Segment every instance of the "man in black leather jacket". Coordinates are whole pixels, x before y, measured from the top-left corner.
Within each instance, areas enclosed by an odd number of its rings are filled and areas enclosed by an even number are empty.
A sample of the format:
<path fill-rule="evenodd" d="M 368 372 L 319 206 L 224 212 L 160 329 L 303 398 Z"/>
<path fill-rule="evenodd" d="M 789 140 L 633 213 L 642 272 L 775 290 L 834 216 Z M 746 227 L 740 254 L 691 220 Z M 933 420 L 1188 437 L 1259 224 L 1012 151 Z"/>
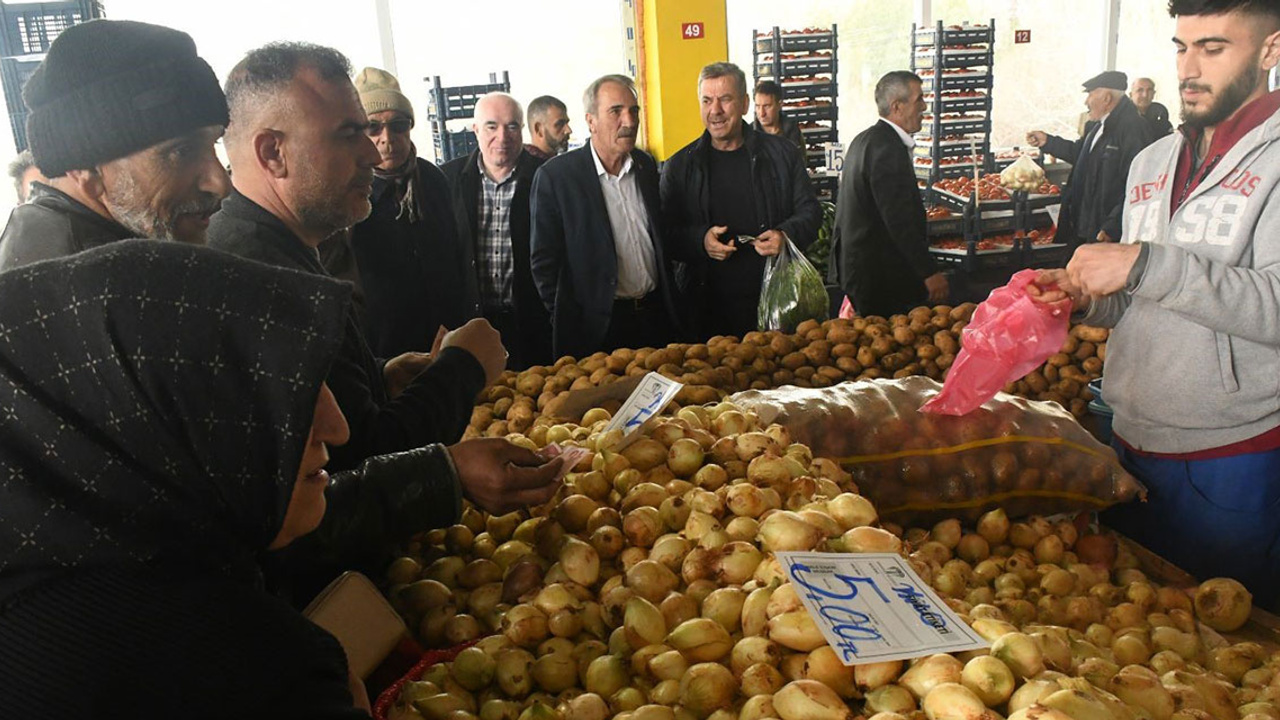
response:
<path fill-rule="evenodd" d="M 71 27 L 57 38 L 23 90 L 28 110 L 28 137 L 35 162 L 49 181 L 32 185 L 31 199 L 13 211 L 0 242 L 0 270 L 71 254 L 119 240 L 136 237 L 203 243 L 208 221 L 230 189 L 227 175 L 213 149 L 229 119 L 226 102 L 213 71 L 196 53 L 194 42 L 186 33 L 138 22 L 98 20 Z"/>
<path fill-rule="evenodd" d="M 447 335 L 427 367 L 406 382 L 398 396 L 383 384 L 387 373 L 369 350 L 355 314 L 347 318 L 344 341 L 325 379 L 348 421 L 350 441 L 331 450 L 331 468 L 358 472 L 336 475 L 325 497 L 343 510 L 327 513 L 320 529 L 290 546 L 286 576 L 295 598 L 304 598 L 344 568 L 378 573 L 388 551 L 417 532 L 455 523 L 465 497 L 490 513 L 500 514 L 546 501 L 555 492 L 560 465 L 497 437 L 458 442 L 478 393 L 502 371 L 506 359 L 496 333 L 483 319 L 473 320 Z M 229 74 L 226 89 L 232 116 L 225 143 L 233 171 L 234 190 L 210 225 L 209 246 L 250 259 L 311 274 L 327 275 L 316 248 L 327 237 L 369 216 L 369 192 L 380 155 L 367 133 L 368 119 L 350 79 L 350 62 L 334 49 L 301 43 L 275 43 L 250 52 Z"/>
<path fill-rule="evenodd" d="M 743 120 L 749 98 L 744 73 L 732 63 L 716 63 L 701 70 L 698 87 L 706 133 L 670 158 L 662 171 L 660 191 L 670 257 L 691 264 L 696 286 L 690 293 L 696 308 L 700 338 L 721 334 L 741 336 L 757 328 L 757 313 L 766 258 L 782 252 L 785 238 L 802 250 L 815 240 L 822 212 L 800 154 L 787 139 L 750 128 Z M 737 239 L 744 236 L 755 238 L 748 244 Z"/>

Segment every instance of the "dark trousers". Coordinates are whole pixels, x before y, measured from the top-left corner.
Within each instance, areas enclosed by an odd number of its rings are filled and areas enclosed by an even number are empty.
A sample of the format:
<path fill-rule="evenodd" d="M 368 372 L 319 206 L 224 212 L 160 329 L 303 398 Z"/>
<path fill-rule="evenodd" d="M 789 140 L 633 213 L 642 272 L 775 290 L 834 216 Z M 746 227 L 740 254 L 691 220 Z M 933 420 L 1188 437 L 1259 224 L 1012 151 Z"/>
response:
<path fill-rule="evenodd" d="M 1183 461 L 1139 455 L 1113 439 L 1113 445 L 1124 467 L 1148 488 L 1148 501 L 1117 505 L 1102 514 L 1103 522 L 1202 580 L 1219 576 L 1231 577 L 1243 583 L 1254 595 L 1254 605 L 1275 611 L 1280 594 L 1280 451 L 1253 453 L 1218 459 Z"/>
<path fill-rule="evenodd" d="M 639 299 L 619 299 L 614 301 L 609 327 L 600 350 L 608 352 L 618 348 L 664 347 L 674 339 L 674 331 L 659 291 L 655 291 Z"/>
<path fill-rule="evenodd" d="M 507 369 L 522 370 L 528 366 L 521 347 L 519 328 L 514 308 L 484 308 L 483 317 L 497 330 L 508 353 Z"/>

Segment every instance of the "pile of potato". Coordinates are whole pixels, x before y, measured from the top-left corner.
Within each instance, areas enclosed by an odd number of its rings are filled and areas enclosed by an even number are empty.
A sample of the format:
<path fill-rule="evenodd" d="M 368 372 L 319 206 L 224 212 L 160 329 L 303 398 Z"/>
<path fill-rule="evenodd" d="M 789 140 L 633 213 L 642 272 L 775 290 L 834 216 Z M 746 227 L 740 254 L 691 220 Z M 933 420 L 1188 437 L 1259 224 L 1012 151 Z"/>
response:
<path fill-rule="evenodd" d="M 491 517 L 469 508 L 459 525 L 426 534 L 387 570 L 388 596 L 426 644 L 440 647 L 479 639 L 477 644 L 404 686 L 390 716 L 398 720 L 605 720 L 760 720 L 920 720 L 1094 720 L 1280 719 L 1280 658 L 1251 643 L 1227 644 L 1204 630 L 1196 619 L 1227 632 L 1241 626 L 1250 608 L 1248 594 L 1231 581 L 1209 581 L 1196 596 L 1154 583 L 1139 570 L 1136 558 L 1105 535 L 1081 537 L 1075 525 L 1033 517 L 1017 523 L 996 509 L 966 530 L 957 519 L 906 530 L 883 521 L 846 472 L 794 442 L 780 424 L 761 428 L 758 417 L 729 403 L 682 408 L 618 452 L 619 431 L 604 432 L 609 413 L 593 409 L 578 426 L 536 419 L 536 436 L 512 435 L 512 441 L 531 448 L 552 440 L 592 451 L 570 472 L 562 495 L 531 512 Z M 845 667 L 827 645 L 773 555 L 785 550 L 902 553 L 925 581 L 992 646 L 982 651 Z"/>
<path fill-rule="evenodd" d="M 1082 416 L 1088 402 L 1092 397 L 1087 388 L 1089 382 L 1102 376 L 1109 329 L 1079 325 L 1073 325 L 1059 353 L 1052 356 L 1041 366 L 1022 379 L 1005 388 L 1006 392 L 1031 399 L 1055 401 L 1067 408 L 1078 418 Z"/>
<path fill-rule="evenodd" d="M 752 332 L 741 338 L 718 336 L 700 344 L 673 344 L 664 348 L 621 349 L 577 360 L 566 356 L 552 365 L 504 373 L 495 385 L 486 391 L 473 413 L 466 437 L 501 437 L 511 433 L 525 433 L 551 401 L 569 391 L 603 386 L 619 379 L 654 371 L 686 384 L 676 399 L 677 406 L 709 404 L 737 391 L 788 386 L 825 388 L 843 381 L 924 375 L 937 380 L 944 379 L 960 348 L 960 335 L 977 306 L 971 303 L 958 306 L 921 307 L 888 319 L 876 317 L 803 322 L 792 335 L 779 332 Z M 1056 401 L 1078 418 L 1083 417 L 1091 398 L 1086 383 L 1100 375 L 1108 330 L 1076 326 L 1058 356 L 1005 390 L 1030 399 Z M 603 407 L 616 411 L 619 399 Z"/>

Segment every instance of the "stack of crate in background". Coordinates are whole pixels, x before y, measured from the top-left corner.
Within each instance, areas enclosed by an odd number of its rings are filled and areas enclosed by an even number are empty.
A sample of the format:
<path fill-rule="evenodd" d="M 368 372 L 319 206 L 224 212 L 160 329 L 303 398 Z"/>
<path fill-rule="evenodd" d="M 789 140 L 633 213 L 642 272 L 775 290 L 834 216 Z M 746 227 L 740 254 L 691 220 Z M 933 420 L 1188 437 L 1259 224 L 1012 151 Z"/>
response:
<path fill-rule="evenodd" d="M 25 127 L 27 112 L 21 96 L 22 87 L 42 60 L 50 45 L 62 31 L 76 24 L 103 16 L 102 4 L 96 0 L 66 0 L 68 1 L 10 4 L 0 2 L 0 78 L 3 82 L 4 94 L 17 153 L 28 147 Z"/>
<path fill-rule="evenodd" d="M 912 69 L 920 75 L 927 109 L 914 153 L 914 167 L 928 203 L 930 252 L 942 265 L 952 270 L 953 300 L 982 300 L 992 288 L 1005 284 L 1012 273 L 1024 267 L 1045 267 L 1061 260 L 1066 246 L 1053 242 L 1051 207 L 1060 204 L 1058 189 L 1047 184 L 1033 192 L 1007 189 L 1001 185 L 991 147 L 995 23 L 947 25 L 940 21 L 931 27 L 912 27 Z"/>
<path fill-rule="evenodd" d="M 827 170 L 826 143 L 837 143 L 838 93 L 837 25 L 826 28 L 809 28 L 802 30 L 781 30 L 777 27 L 754 31 L 753 58 L 753 71 L 755 82 L 768 79 L 777 82 L 781 86 L 783 94 L 782 106 L 783 116 L 798 123 L 806 144 L 806 163 L 820 199 L 833 202 L 839 176 Z"/>
<path fill-rule="evenodd" d="M 912 40 L 912 70 L 920 75 L 927 108 L 915 153 L 916 176 L 931 186 L 940 179 L 973 174 L 975 165 L 980 169 L 989 169 L 992 101 L 991 95 L 994 64 L 994 19 L 987 25 L 945 25 L 940 21 L 933 27 L 918 28 L 913 23 Z"/>

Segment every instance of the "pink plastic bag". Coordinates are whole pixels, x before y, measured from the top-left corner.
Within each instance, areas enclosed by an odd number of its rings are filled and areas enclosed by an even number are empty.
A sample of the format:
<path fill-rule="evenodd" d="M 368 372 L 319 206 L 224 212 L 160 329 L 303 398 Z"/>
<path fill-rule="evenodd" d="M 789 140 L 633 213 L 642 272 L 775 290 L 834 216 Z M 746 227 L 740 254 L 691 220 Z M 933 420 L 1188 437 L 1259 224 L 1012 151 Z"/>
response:
<path fill-rule="evenodd" d="M 854 319 L 856 312 L 849 297 L 845 296 L 839 310 L 838 317 L 844 319 Z"/>
<path fill-rule="evenodd" d="M 1050 305 L 1035 301 L 1027 295 L 1026 289 L 1039 274 L 1037 270 L 1026 269 L 1015 273 L 1006 286 L 993 290 L 989 297 L 977 307 L 961 338 L 962 348 L 950 370 L 941 391 L 921 407 L 921 411 L 951 415 L 965 415 L 991 399 L 1006 385 L 1023 377 L 1042 364 L 1062 347 L 1069 330 L 1070 302 L 1066 300 Z"/>

